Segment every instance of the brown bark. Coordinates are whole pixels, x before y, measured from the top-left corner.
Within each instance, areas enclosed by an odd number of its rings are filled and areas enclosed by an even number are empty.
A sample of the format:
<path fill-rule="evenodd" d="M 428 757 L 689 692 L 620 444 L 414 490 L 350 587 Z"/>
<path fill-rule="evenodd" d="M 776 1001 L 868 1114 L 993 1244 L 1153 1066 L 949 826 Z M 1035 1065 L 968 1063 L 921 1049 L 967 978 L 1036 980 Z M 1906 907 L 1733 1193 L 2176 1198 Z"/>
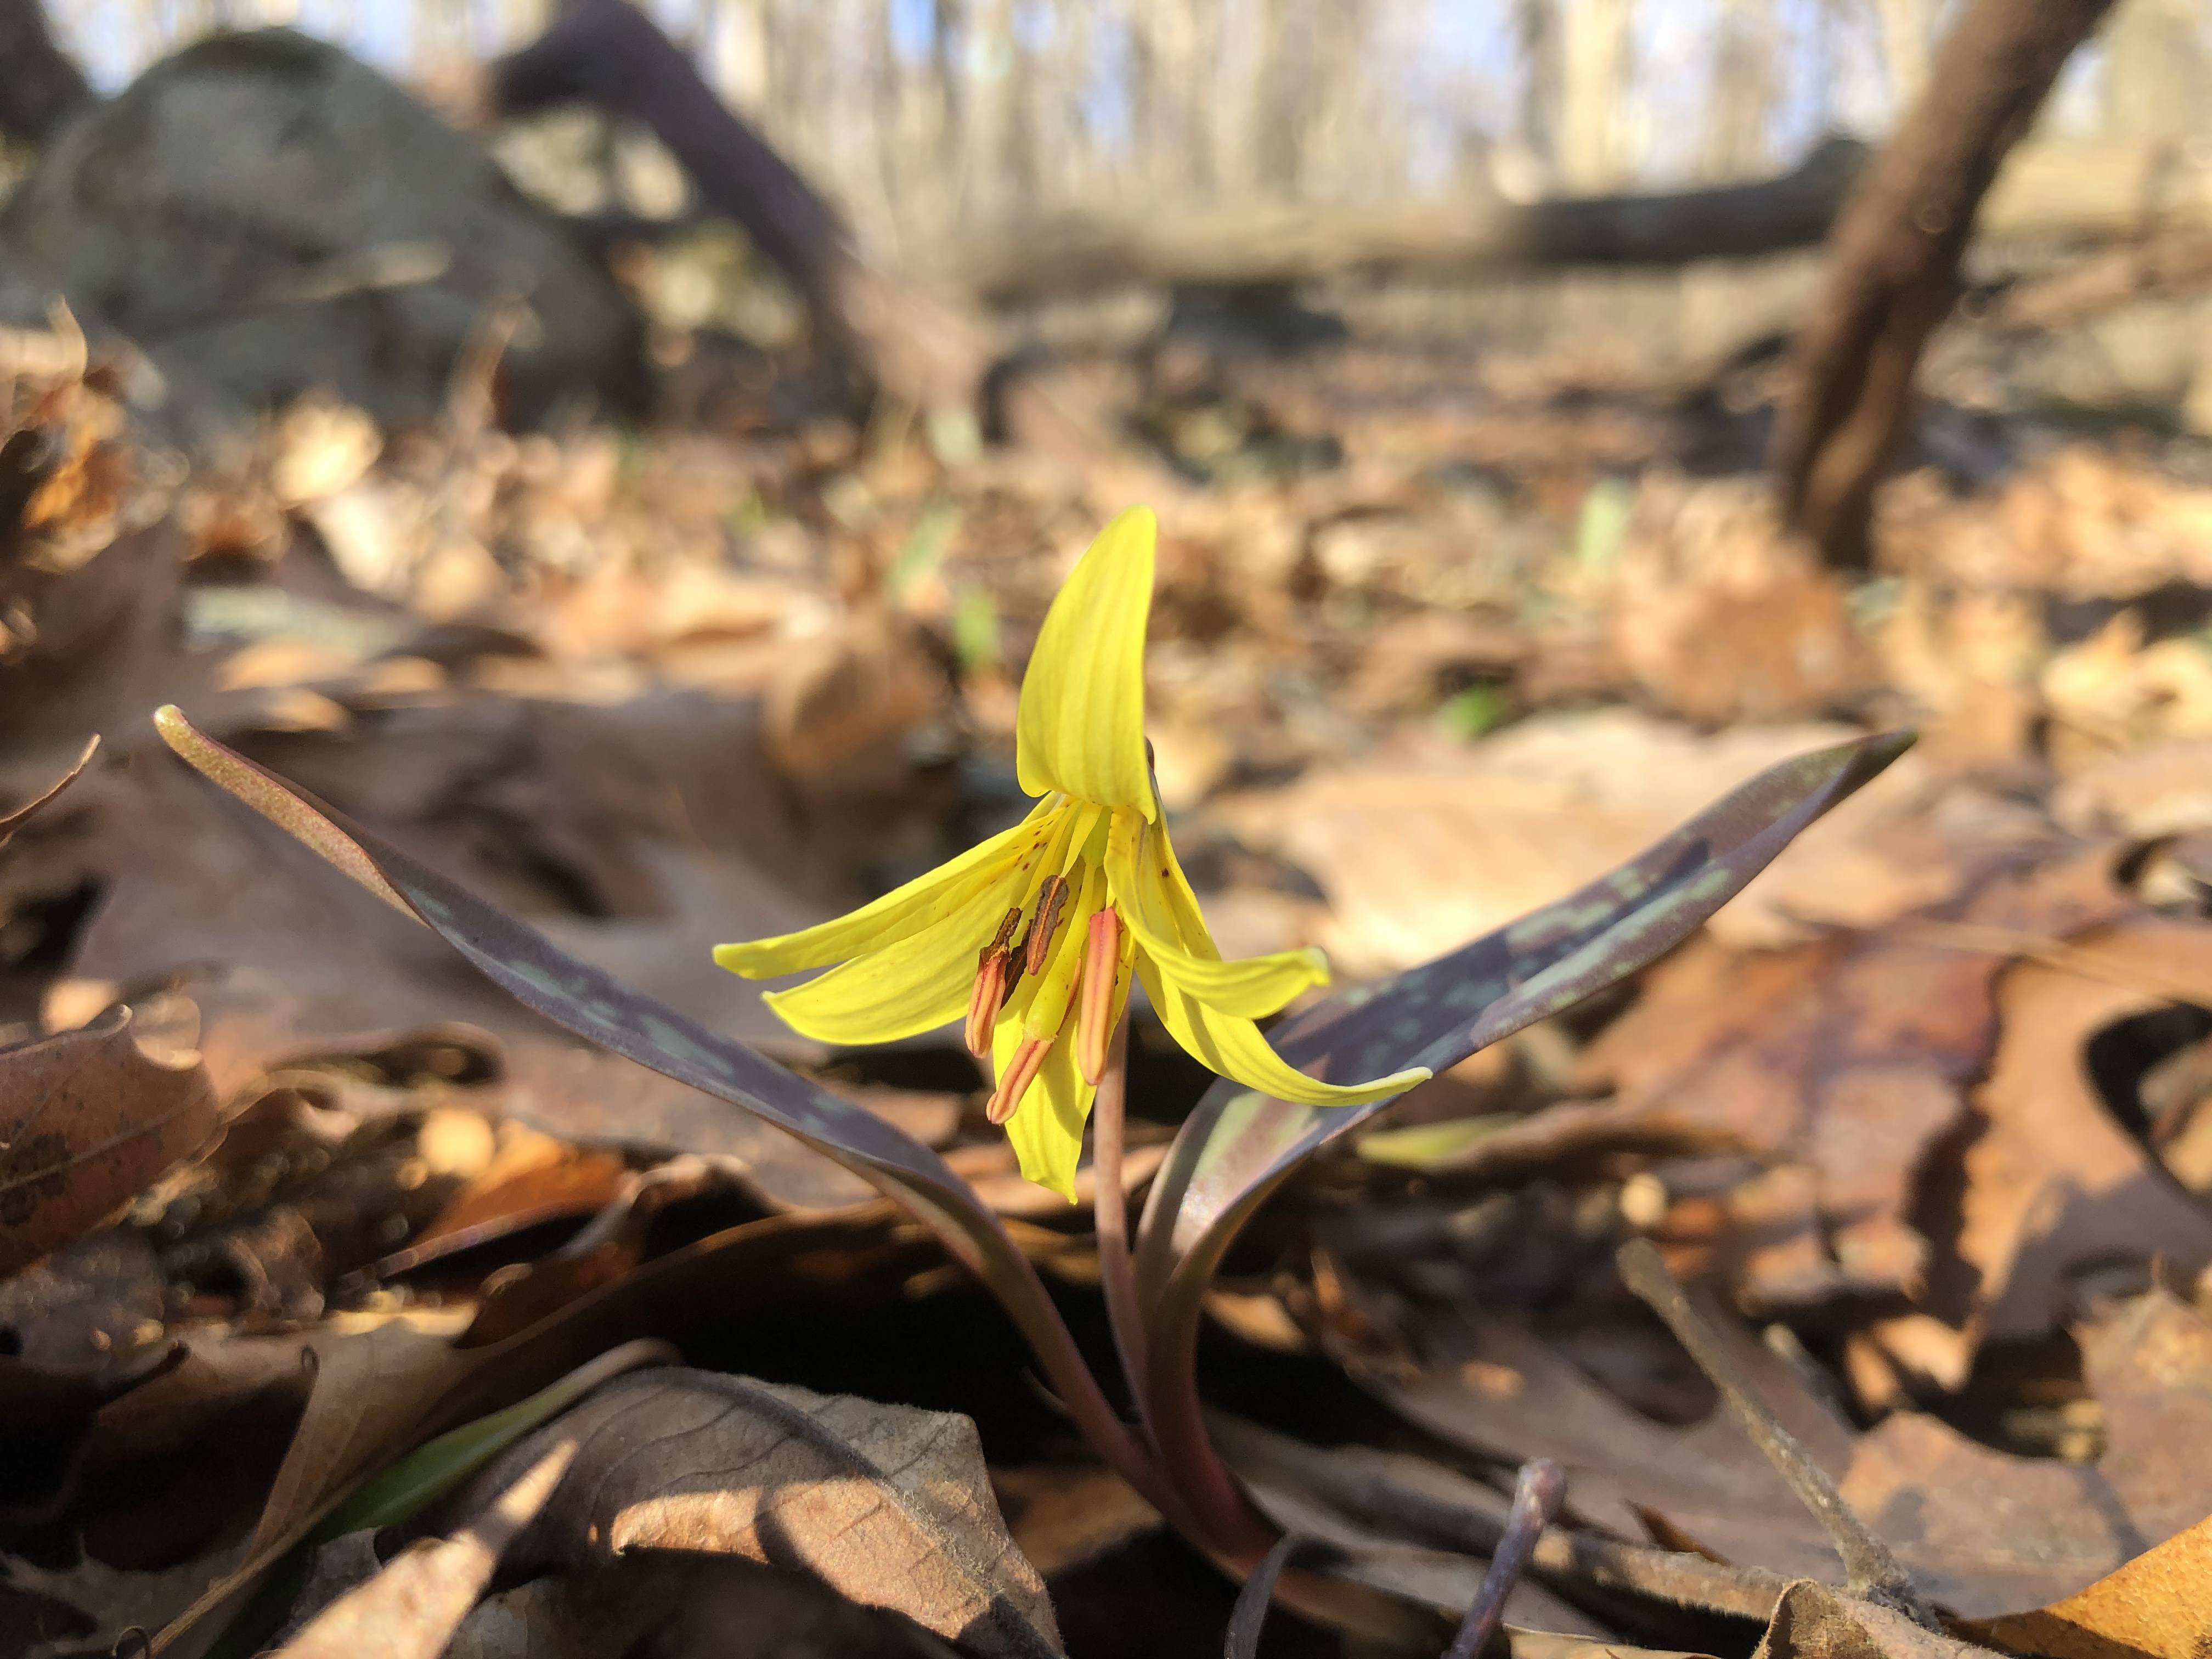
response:
<path fill-rule="evenodd" d="M 81 70 L 54 45 L 40 0 L 0 0 L 0 133 L 36 142 L 43 139 L 71 110 L 91 100 L 93 94 Z"/>
<path fill-rule="evenodd" d="M 1753 184 L 1660 195 L 1569 198 L 1522 204 L 1495 198 L 1465 204 L 1407 203 L 1366 208 L 1268 204 L 1130 219 L 1068 214 L 966 240 L 937 275 L 985 298 L 1000 300 L 1073 293 L 1134 283 L 1242 286 L 1415 269 L 1446 272 L 1548 264 L 1675 263 L 1767 252 L 1820 241 L 1834 219 L 1866 155 L 1863 146 L 1839 137 L 1826 142 L 1792 173 Z"/>
<path fill-rule="evenodd" d="M 1923 344 L 1958 297 L 1959 263 L 2001 161 L 2027 130 L 2068 56 L 2102 18 L 2112 0 L 1972 0 L 1936 54 L 1927 93 L 1912 108 L 1860 184 L 1833 230 L 1828 287 L 1796 345 L 1792 386 L 1780 410 L 1771 456 L 1786 521 L 1814 539 L 1831 563 L 1863 566 L 1874 488 L 1892 458 L 1910 414 L 1914 375 Z"/>
<path fill-rule="evenodd" d="M 538 40 L 495 66 L 490 91 L 500 112 L 519 113 L 580 99 L 649 128 L 678 159 L 707 205 L 733 220 L 793 285 L 808 307 L 819 344 L 889 394 L 923 409 L 974 406 L 990 362 L 987 346 L 977 328 L 905 287 L 865 259 L 844 220 L 770 144 L 715 96 L 683 52 L 638 9 L 618 0 L 580 0 Z"/>

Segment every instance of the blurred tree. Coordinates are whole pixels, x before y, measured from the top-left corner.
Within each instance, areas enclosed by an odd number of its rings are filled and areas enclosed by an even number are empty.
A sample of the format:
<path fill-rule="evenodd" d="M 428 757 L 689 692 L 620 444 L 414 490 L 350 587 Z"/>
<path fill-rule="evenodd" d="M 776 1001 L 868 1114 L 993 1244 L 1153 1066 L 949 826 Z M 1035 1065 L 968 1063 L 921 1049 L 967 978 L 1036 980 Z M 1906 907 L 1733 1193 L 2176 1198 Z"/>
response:
<path fill-rule="evenodd" d="M 2101 127 L 2106 136 L 2179 142 L 2212 131 L 2212 65 L 2204 45 L 2205 9 L 2195 0 L 2129 0 L 2116 11 L 2106 40 Z"/>
<path fill-rule="evenodd" d="M 2102 19 L 2113 0 L 1969 0 L 1932 64 L 1927 87 L 1861 181 L 1832 232 L 1827 287 L 1796 342 L 1793 386 L 1779 409 L 1771 454 L 1786 521 L 1816 543 L 1831 563 L 1865 565 L 1874 490 L 1893 456 L 1911 413 L 1917 364 L 1925 342 L 1957 299 L 1960 264 L 1982 201 L 2008 151 L 2026 132 L 2069 56 Z"/>
<path fill-rule="evenodd" d="M 73 108 L 91 100 L 92 93 L 82 72 L 55 45 L 39 0 L 0 0 L 0 132 L 35 142 L 43 139 Z"/>

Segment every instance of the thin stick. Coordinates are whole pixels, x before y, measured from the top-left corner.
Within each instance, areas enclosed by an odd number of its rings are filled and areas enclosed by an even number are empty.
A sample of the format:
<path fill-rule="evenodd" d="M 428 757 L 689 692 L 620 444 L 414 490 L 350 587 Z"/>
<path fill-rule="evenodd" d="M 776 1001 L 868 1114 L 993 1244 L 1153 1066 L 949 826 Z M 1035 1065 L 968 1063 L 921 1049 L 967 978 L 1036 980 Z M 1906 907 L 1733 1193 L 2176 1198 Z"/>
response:
<path fill-rule="evenodd" d="M 1094 1215 L 1103 1293 L 1110 1327 L 1126 1380 L 1148 1443 L 1154 1445 L 1146 1391 L 1147 1353 L 1127 1231 L 1127 1199 L 1123 1181 L 1128 1023 L 1126 1010 L 1109 1040 L 1107 1063 L 1100 1076 L 1093 1107 L 1094 1162 Z"/>
<path fill-rule="evenodd" d="M 1938 1617 L 1885 1544 L 1848 1506 L 1829 1476 L 1757 1396 L 1747 1378 L 1648 1239 L 1632 1238 L 1616 1255 L 1619 1269 L 1626 1285 L 1657 1313 L 1711 1382 L 1753 1443 L 1821 1525 L 1843 1561 L 1850 1593 L 1892 1608 L 1932 1632 L 1944 1629 Z"/>
<path fill-rule="evenodd" d="M 1557 1514 L 1565 1494 L 1566 1477 L 1559 1464 L 1540 1457 L 1522 1466 L 1504 1533 L 1483 1581 L 1446 1654 L 1445 1659 L 1474 1659 L 1484 1650 L 1501 1620 L 1508 1595 L 1527 1566 L 1547 1527 Z"/>

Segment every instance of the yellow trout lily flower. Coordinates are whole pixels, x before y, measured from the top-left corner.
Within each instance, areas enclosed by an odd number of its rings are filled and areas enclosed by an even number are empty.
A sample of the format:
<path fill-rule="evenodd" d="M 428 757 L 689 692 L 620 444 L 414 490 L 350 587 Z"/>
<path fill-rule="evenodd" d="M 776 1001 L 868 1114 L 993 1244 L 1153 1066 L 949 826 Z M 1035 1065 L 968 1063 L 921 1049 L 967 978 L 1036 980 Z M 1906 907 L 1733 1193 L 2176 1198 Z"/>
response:
<path fill-rule="evenodd" d="M 1398 1093 L 1430 1075 L 1419 1067 L 1349 1087 L 1324 1083 L 1291 1068 L 1273 1050 L 1254 1023 L 1328 977 L 1321 952 L 1307 949 L 1224 962 L 1176 858 L 1154 787 L 1143 732 L 1143 652 L 1153 582 L 1156 522 L 1149 508 L 1124 511 L 1094 541 L 1051 605 L 1024 679 L 1016 724 L 1018 781 L 1039 803 L 1020 823 L 850 915 L 790 935 L 716 948 L 718 964 L 752 979 L 829 966 L 832 970 L 766 1000 L 799 1033 L 839 1046 L 892 1042 L 965 1018 L 970 1052 L 994 1058 L 997 1081 L 988 1115 L 1006 1128 L 1025 1176 L 1072 1199 L 1084 1127 L 1134 975 L 1174 1038 L 1210 1069 L 1271 1097 L 1319 1106 L 1350 1105 Z"/>

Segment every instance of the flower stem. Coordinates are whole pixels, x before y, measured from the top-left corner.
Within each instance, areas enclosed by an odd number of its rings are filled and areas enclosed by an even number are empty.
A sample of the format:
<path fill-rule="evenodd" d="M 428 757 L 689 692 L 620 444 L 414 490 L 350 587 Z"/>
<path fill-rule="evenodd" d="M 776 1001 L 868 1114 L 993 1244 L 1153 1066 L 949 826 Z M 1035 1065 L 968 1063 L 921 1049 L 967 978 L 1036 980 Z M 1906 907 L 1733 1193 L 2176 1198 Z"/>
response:
<path fill-rule="evenodd" d="M 1092 1114 L 1094 1140 L 1094 1218 L 1107 1315 L 1125 1377 L 1148 1444 L 1153 1444 L 1146 1391 L 1147 1353 L 1127 1231 L 1127 1200 L 1122 1178 L 1127 1066 L 1128 1019 L 1125 1010 L 1110 1038 L 1106 1062 L 1098 1081 Z"/>

